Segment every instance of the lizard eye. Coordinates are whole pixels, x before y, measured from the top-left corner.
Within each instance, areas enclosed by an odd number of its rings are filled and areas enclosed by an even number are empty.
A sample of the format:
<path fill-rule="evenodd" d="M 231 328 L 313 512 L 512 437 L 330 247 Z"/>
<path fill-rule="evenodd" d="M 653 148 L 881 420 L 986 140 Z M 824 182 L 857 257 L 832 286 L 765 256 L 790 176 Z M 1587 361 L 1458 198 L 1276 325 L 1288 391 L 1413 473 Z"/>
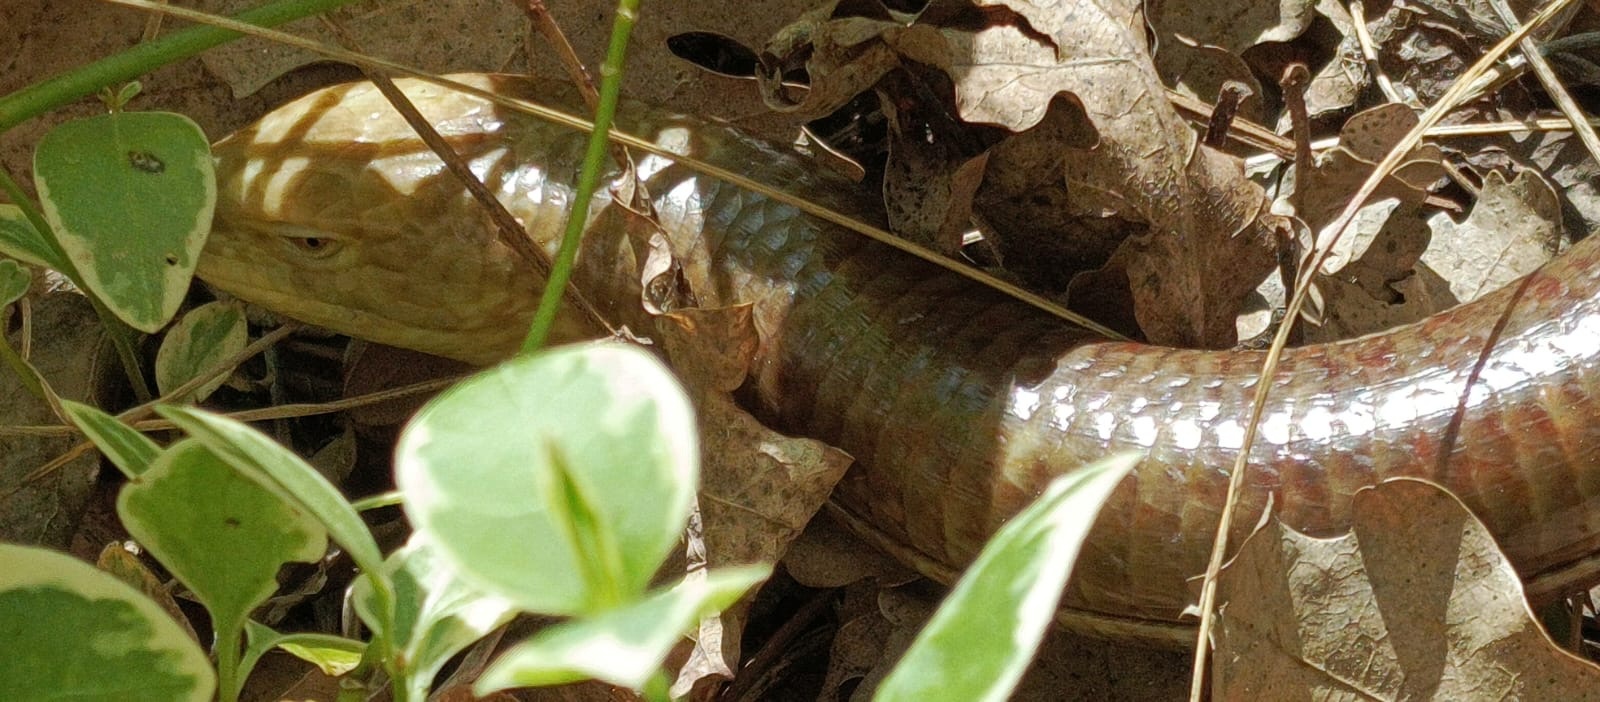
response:
<path fill-rule="evenodd" d="M 291 246 L 302 256 L 313 258 L 321 258 L 329 256 L 338 251 L 342 242 L 338 237 L 329 236 L 324 232 L 309 228 L 292 227 L 282 229 L 276 233 L 287 245 Z"/>
<path fill-rule="evenodd" d="M 331 241 L 320 237 L 297 237 L 292 240 L 298 248 L 309 253 L 319 253 L 325 250 L 331 246 Z"/>

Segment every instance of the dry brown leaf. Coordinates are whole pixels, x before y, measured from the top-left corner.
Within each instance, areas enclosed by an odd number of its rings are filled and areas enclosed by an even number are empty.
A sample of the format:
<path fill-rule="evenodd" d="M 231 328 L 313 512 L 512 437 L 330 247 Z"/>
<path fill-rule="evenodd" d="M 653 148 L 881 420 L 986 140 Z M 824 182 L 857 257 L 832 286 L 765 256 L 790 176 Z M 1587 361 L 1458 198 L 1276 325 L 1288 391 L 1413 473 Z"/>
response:
<path fill-rule="evenodd" d="M 472 372 L 472 367 L 465 363 L 423 353 L 375 343 L 360 343 L 351 345 L 343 366 L 342 395 L 348 398 L 453 376 L 463 376 Z M 418 395 L 353 408 L 347 413 L 355 426 L 363 429 L 398 426 L 407 420 L 431 398 L 433 394 Z"/>
<path fill-rule="evenodd" d="M 701 504 L 711 565 L 776 561 L 825 501 L 851 461 L 847 455 L 818 441 L 784 436 L 765 427 L 727 398 L 708 398 L 699 409 L 703 444 L 707 453 L 702 472 Z"/>
<path fill-rule="evenodd" d="M 914 635 L 917 627 L 913 627 L 908 637 L 903 625 L 896 625 L 886 617 L 880 606 L 881 587 L 868 582 L 862 582 L 844 588 L 842 600 L 834 612 L 839 624 L 829 654 L 829 665 L 817 702 L 842 702 L 855 699 L 866 699 L 866 692 L 873 691 Z"/>
<path fill-rule="evenodd" d="M 1400 142 L 1419 121 L 1415 111 L 1403 105 L 1392 103 L 1386 103 L 1362 111 L 1350 117 L 1340 128 L 1339 144 L 1360 159 L 1374 163 L 1383 159 L 1394 146 Z M 1413 183 L 1420 188 L 1427 183 Z"/>
<path fill-rule="evenodd" d="M 1429 21 L 1448 25 L 1465 35 L 1488 43 L 1507 35 L 1511 29 L 1500 19 L 1493 6 L 1500 1 L 1518 17 L 1527 17 L 1538 9 L 1542 4 L 1536 0 L 1414 0 L 1407 3 L 1411 10 Z M 1551 31 L 1560 27 L 1562 23 L 1556 22 L 1534 35 L 1540 37 L 1548 37 Z"/>
<path fill-rule="evenodd" d="M 1245 88 L 1248 92 L 1240 101 L 1235 114 L 1239 117 L 1255 121 L 1261 120 L 1263 87 L 1249 64 L 1236 53 L 1219 46 L 1198 43 L 1181 33 L 1175 34 L 1169 32 L 1164 35 L 1155 59 L 1163 82 L 1181 94 L 1198 99 L 1208 104 L 1215 104 L 1225 85 L 1236 84 Z"/>
<path fill-rule="evenodd" d="M 1353 499 L 1351 533 L 1331 539 L 1310 538 L 1272 520 L 1243 544 L 1237 558 L 1225 569 L 1219 587 L 1226 601 L 1218 620 L 1214 693 L 1218 699 L 1592 699 L 1600 697 L 1600 669 L 1557 648 L 1543 632 L 1523 598 L 1521 582 L 1487 531 L 1457 498 L 1430 482 L 1397 478 L 1358 492 Z"/>
<path fill-rule="evenodd" d="M 1285 197 L 1292 205 L 1292 212 L 1321 237 L 1326 236 L 1323 229 L 1336 218 L 1385 155 L 1417 122 L 1416 113 L 1402 105 L 1387 104 L 1358 113 L 1346 122 L 1340 133 L 1340 144 L 1318 156 L 1315 168 L 1302 173 L 1296 168 L 1294 189 Z M 1387 177 L 1366 205 L 1370 208 L 1392 198 L 1403 204 L 1418 205 L 1427 197 L 1429 188 L 1444 176 L 1442 152 L 1434 145 L 1420 146 Z M 1350 261 L 1360 257 L 1372 240 L 1368 229 L 1368 235 L 1346 235 L 1336 244 L 1334 254 L 1324 263 L 1323 272 L 1334 273 Z"/>
<path fill-rule="evenodd" d="M 147 597 L 169 616 L 176 625 L 197 643 L 202 643 L 191 623 L 174 598 L 171 591 L 143 562 L 120 543 L 110 543 L 102 549 L 95 563 L 96 568 L 115 577 Z"/>
<path fill-rule="evenodd" d="M 759 343 L 751 306 L 741 305 L 733 307 L 708 309 L 693 308 L 657 316 L 657 332 L 678 376 L 697 400 L 708 394 L 732 392 L 743 383 Z"/>
<path fill-rule="evenodd" d="M 856 95 L 871 89 L 883 75 L 899 66 L 899 58 L 887 44 L 876 39 L 880 33 L 898 27 L 899 23 L 872 17 L 834 17 L 838 0 L 827 0 L 798 15 L 759 44 L 772 72 L 758 75 L 759 89 L 767 107 L 804 120 L 817 119 L 848 103 Z M 797 95 L 784 84 L 784 72 L 804 66 L 810 80 L 805 90 Z"/>
<path fill-rule="evenodd" d="M 1418 320 L 1457 304 L 1446 284 L 1428 268 L 1417 264 L 1432 239 L 1421 209 L 1417 204 L 1399 204 L 1390 199 L 1386 206 L 1364 208 L 1345 237 L 1367 241 L 1359 259 L 1345 265 L 1335 274 L 1318 274 L 1316 281 L 1320 304 L 1320 324 L 1303 326 L 1303 341 L 1310 343 L 1332 342 L 1388 329 Z"/>
<path fill-rule="evenodd" d="M 1600 167 L 1571 132 L 1540 132 L 1531 134 L 1491 135 L 1452 140 L 1449 144 L 1462 152 L 1468 165 L 1480 176 L 1486 178 L 1489 171 L 1500 170 L 1514 173 L 1527 169 L 1536 170 L 1549 179 L 1561 194 L 1565 218 L 1575 231 L 1600 231 Z"/>
<path fill-rule="evenodd" d="M 1306 329 L 1305 341 L 1313 343 L 1349 338 L 1415 321 L 1504 285 L 1548 260 L 1557 249 L 1561 233 L 1559 200 L 1552 188 L 1533 171 L 1509 186 L 1497 172 L 1489 172 L 1474 212 L 1459 225 L 1441 213 L 1430 217 L 1421 205 L 1431 184 L 1443 176 L 1438 149 L 1427 146 L 1392 176 L 1333 250 L 1316 282 L 1324 305 L 1322 325 Z M 1399 104 L 1389 104 L 1363 112 L 1348 121 L 1341 133 L 1341 145 L 1323 155 L 1302 203 L 1304 216 L 1314 225 L 1323 226 L 1391 145 L 1415 124 L 1415 112 Z"/>
<path fill-rule="evenodd" d="M 1355 104 L 1371 78 L 1361 67 L 1363 61 L 1358 40 L 1353 31 L 1353 23 L 1347 8 L 1338 0 L 1318 0 L 1314 9 L 1332 28 L 1340 38 L 1336 46 L 1329 47 L 1334 55 L 1325 63 L 1311 67 L 1313 74 L 1305 94 L 1308 113 L 1313 119 L 1347 109 Z M 1286 133 L 1290 125 L 1287 112 L 1280 116 L 1277 128 L 1280 133 Z"/>
<path fill-rule="evenodd" d="M 1068 151 L 1060 172 L 1012 173 L 1031 182 L 1020 187 L 991 181 L 996 197 L 1027 190 L 1067 188 L 1072 211 L 1095 217 L 1111 216 L 1150 225 L 1146 231 L 1125 241 L 1102 272 L 1126 278 L 1140 330 L 1153 342 L 1184 346 L 1221 346 L 1234 341 L 1233 317 L 1242 300 L 1272 265 L 1268 233 L 1260 222 L 1265 202 L 1260 190 L 1244 179 L 1236 161 L 1204 147 L 1169 106 L 1139 34 L 1124 30 L 1122 18 L 1101 16 L 1094 3 L 1073 3 L 1080 14 L 1058 26 L 1024 28 L 1013 24 L 996 24 L 974 31 L 943 29 L 943 55 L 913 57 L 944 67 L 955 82 L 957 107 L 966 121 L 999 124 L 1018 131 L 1037 125 L 1057 93 L 1072 93 L 1100 137 L 1097 146 L 1085 151 Z M 1029 241 L 1048 234 L 1034 232 L 1009 248 L 1009 259 L 1025 255 Z M 991 164 L 991 172 L 1006 173 L 1003 144 Z M 1036 31 L 1051 37 L 1042 42 Z"/>
<path fill-rule="evenodd" d="M 748 47 L 758 47 L 773 33 L 817 4 L 817 0 L 764 0 L 757 11 L 746 0 L 701 0 L 691 3 L 644 4 L 631 39 L 622 78 L 624 95 L 679 112 L 725 121 L 747 131 L 781 142 L 791 142 L 802 120 L 792 115 L 776 113 L 766 107 L 754 81 L 724 76 L 707 71 L 675 55 L 668 47 L 668 38 L 687 32 L 711 32 Z M 605 53 L 617 4 L 614 0 L 565 0 L 544 3 L 570 40 L 579 56 L 596 76 Z M 565 79 L 566 73 L 555 63 L 552 52 L 541 43 L 534 49 L 535 69 L 542 76 Z"/>
<path fill-rule="evenodd" d="M 819 510 L 851 462 L 846 454 L 818 441 L 784 436 L 767 428 L 735 403 L 729 393 L 743 382 L 758 340 L 750 306 L 716 309 L 687 309 L 657 317 L 657 332 L 662 345 L 695 404 L 700 429 L 702 453 L 698 542 L 700 564 L 707 568 L 780 560 L 791 542 Z M 738 666 L 745 607 L 737 606 L 701 624 L 696 645 L 673 687 L 675 694 L 687 694 L 691 688 L 705 688 L 713 679 L 729 679 Z"/>
<path fill-rule="evenodd" d="M 891 153 L 884 178 L 884 193 L 890 225 L 895 234 L 948 256 L 956 254 L 961 247 L 964 233 L 970 228 L 973 198 L 982 180 L 988 160 L 987 151 L 969 159 L 952 158 L 921 139 L 903 138 L 898 135 L 891 143 Z"/>
<path fill-rule="evenodd" d="M 1304 342 L 1315 343 L 1351 338 L 1417 320 L 1454 304 L 1447 291 L 1436 283 L 1436 277 L 1415 265 L 1430 240 L 1422 206 L 1433 186 L 1443 178 L 1442 155 L 1437 146 L 1423 145 L 1386 178 L 1342 236 L 1332 243 L 1332 253 L 1325 259 L 1314 283 L 1319 308 L 1304 329 Z M 1324 231 L 1387 153 L 1418 121 L 1413 110 L 1392 102 L 1356 114 L 1342 126 L 1339 145 L 1321 154 L 1312 170 L 1295 169 L 1293 182 L 1275 205 L 1276 211 L 1292 212 L 1324 240 L 1331 232 Z"/>
<path fill-rule="evenodd" d="M 748 12 L 745 3 L 734 0 L 708 0 L 665 8 L 646 7 L 630 41 L 623 79 L 624 95 L 687 113 L 728 120 L 748 130 L 782 141 L 793 139 L 799 120 L 764 109 L 754 82 L 712 74 L 671 53 L 667 39 L 685 31 L 714 32 L 747 46 L 756 46 L 791 18 L 810 8 L 816 0 L 776 0 L 764 3 L 761 12 Z M 519 3 L 494 0 L 458 0 L 423 2 L 382 3 L 344 23 L 370 53 L 439 72 L 466 71 L 524 72 L 531 69 L 518 57 L 529 29 Z M 616 3 L 611 0 L 565 0 L 544 4 L 592 75 L 596 76 L 609 39 Z M 207 52 L 207 65 L 244 91 L 315 57 L 263 43 L 241 41 L 236 48 Z M 532 39 L 532 70 L 540 76 L 565 81 L 569 76 L 542 38 Z M 318 22 L 295 24 L 295 31 L 327 40 Z M 257 4 L 252 0 L 225 0 L 229 7 Z"/>
<path fill-rule="evenodd" d="M 895 586 L 917 579 L 920 575 L 876 548 L 864 542 L 853 532 L 833 518 L 830 512 L 825 511 L 811 521 L 791 546 L 784 558 L 785 569 L 795 581 L 809 588 L 822 589 L 843 587 L 864 580 Z"/>
<path fill-rule="evenodd" d="M 1098 144 L 1089 150 L 1069 150 L 1070 144 L 1028 142 L 1024 154 L 1011 154 L 1003 144 L 995 149 L 980 201 L 1065 208 L 1083 216 L 1149 223 L 1144 235 L 1124 242 L 1109 274 L 1126 278 L 1141 329 L 1154 342 L 1188 346 L 1220 346 L 1234 342 L 1233 317 L 1240 304 L 1272 266 L 1270 231 L 1260 220 L 1266 204 L 1260 189 L 1244 179 L 1238 162 L 1204 147 L 1168 103 L 1145 47 L 1141 22 L 1132 6 L 1115 15 L 1091 1 L 1052 4 L 992 3 L 977 16 L 960 16 L 947 25 L 852 18 L 810 23 L 804 30 L 785 34 L 776 52 L 796 53 L 796 33 L 810 42 L 809 70 L 814 92 L 839 99 L 848 92 L 837 85 L 870 86 L 902 59 L 946 72 L 954 88 L 955 111 L 967 123 L 997 125 L 1018 133 L 1042 123 L 1062 94 L 1071 96 L 1098 133 Z M 1019 243 L 1001 246 L 1011 260 L 1028 256 L 1032 242 L 1061 236 L 1061 231 L 1029 231 L 1030 211 L 995 216 L 1024 226 L 1018 231 L 1001 228 Z M 1026 172 L 1012 167 L 1013 159 L 1036 161 L 1039 148 L 1062 152 L 1051 170 Z M 1070 200 L 1039 193 L 1067 189 Z M 811 105 L 819 111 L 836 105 Z"/>
<path fill-rule="evenodd" d="M 1258 119 L 1262 89 L 1250 68 L 1240 57 L 1244 51 L 1264 42 L 1287 42 L 1301 35 L 1309 26 L 1315 15 L 1312 0 L 1282 0 L 1278 2 L 1262 2 L 1250 0 L 1228 0 L 1200 3 L 1165 0 L 1150 4 L 1149 20 L 1156 37 L 1155 65 L 1164 82 L 1183 94 L 1209 102 L 1214 101 L 1224 83 L 1230 80 L 1242 82 L 1252 89 L 1254 95 L 1241 106 L 1239 114 Z"/>
<path fill-rule="evenodd" d="M 1492 170 L 1485 177 L 1481 191 L 1469 215 L 1459 224 L 1442 214 L 1432 219 L 1434 243 L 1422 257 L 1423 262 L 1448 281 L 1453 295 L 1464 303 L 1501 287 L 1534 270 L 1565 247 L 1559 200 L 1554 188 L 1536 172 L 1524 169 L 1509 184 L 1501 172 Z"/>

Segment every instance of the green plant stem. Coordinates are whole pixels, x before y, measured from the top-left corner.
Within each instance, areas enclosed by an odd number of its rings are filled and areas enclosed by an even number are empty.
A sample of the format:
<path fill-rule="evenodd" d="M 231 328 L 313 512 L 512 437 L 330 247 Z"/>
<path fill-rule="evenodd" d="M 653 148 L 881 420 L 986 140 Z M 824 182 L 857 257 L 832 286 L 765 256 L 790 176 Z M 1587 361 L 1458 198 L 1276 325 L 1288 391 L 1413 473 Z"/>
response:
<path fill-rule="evenodd" d="M 48 403 L 43 386 L 32 368 L 11 345 L 4 334 L 0 332 L 0 358 L 15 372 L 25 388 L 33 395 L 40 400 Z"/>
<path fill-rule="evenodd" d="M 640 692 L 642 698 L 648 702 L 671 702 L 670 685 L 664 672 L 658 670 L 651 677 Z"/>
<path fill-rule="evenodd" d="M 242 623 L 230 623 L 216 630 L 217 681 L 218 685 L 217 693 L 219 702 L 237 702 L 244 681 L 240 678 L 240 652 L 242 633 Z"/>
<path fill-rule="evenodd" d="M 403 496 L 397 489 L 380 493 L 352 501 L 352 508 L 359 512 L 363 512 L 386 507 L 404 505 Z"/>
<path fill-rule="evenodd" d="M 408 674 L 404 677 L 392 677 L 390 687 L 394 702 L 424 702 L 428 698 L 432 681 L 419 679 L 413 672 L 407 670 Z"/>
<path fill-rule="evenodd" d="M 104 87 L 132 80 L 159 67 L 242 36 L 238 33 L 207 26 L 197 26 L 183 29 L 45 80 L 0 98 L 0 131 L 4 131 L 33 117 L 98 91 Z M 278 0 L 233 16 L 237 20 L 264 27 L 271 27 L 340 7 L 356 0 Z"/>
<path fill-rule="evenodd" d="M 546 343 L 560 307 L 564 291 L 569 282 L 585 224 L 590 201 L 598 183 L 602 165 L 607 163 L 609 144 L 608 136 L 619 98 L 622 69 L 627 43 L 637 17 L 638 0 L 620 0 L 606 55 L 600 70 L 601 83 L 593 130 L 590 135 L 573 202 L 570 218 L 532 325 L 522 347 L 524 353 L 539 349 Z"/>
<path fill-rule="evenodd" d="M 381 647 L 385 653 L 379 653 L 379 642 L 383 637 L 383 633 L 373 629 L 373 639 L 363 652 L 362 657 L 357 666 L 338 679 L 338 692 L 335 702 L 365 702 L 372 694 L 371 686 L 367 684 L 381 670 L 387 672 L 386 666 L 391 662 L 386 643 Z M 378 581 L 378 577 L 373 577 L 374 582 Z"/>
<path fill-rule="evenodd" d="M 145 378 L 138 356 L 134 334 L 137 332 L 117 318 L 103 302 L 85 287 L 78 284 L 99 318 L 115 349 L 137 399 L 140 404 L 151 402 L 155 396 Z"/>

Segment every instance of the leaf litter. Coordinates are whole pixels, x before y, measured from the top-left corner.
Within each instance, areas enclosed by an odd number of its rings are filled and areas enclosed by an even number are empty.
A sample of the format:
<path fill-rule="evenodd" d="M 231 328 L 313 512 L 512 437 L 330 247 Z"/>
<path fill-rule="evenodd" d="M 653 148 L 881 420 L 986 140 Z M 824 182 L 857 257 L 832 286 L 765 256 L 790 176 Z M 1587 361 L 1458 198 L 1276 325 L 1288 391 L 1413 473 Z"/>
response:
<path fill-rule="evenodd" d="M 1406 127 L 1406 116 L 1436 98 L 1472 58 L 1507 31 L 1488 2 L 1367 4 L 1364 17 L 1335 2 L 1281 3 L 1281 18 L 1250 14 L 1256 4 L 1206 6 L 1164 2 L 1149 13 L 1150 41 L 1140 2 L 1030 3 L 1014 0 L 965 8 L 938 1 L 916 12 L 824 2 L 802 18 L 803 2 L 749 22 L 743 4 L 710 2 L 683 16 L 658 18 L 673 31 L 720 21 L 723 34 L 808 69 L 811 86 L 797 99 L 768 77 L 761 93 L 787 111 L 759 117 L 755 90 L 734 80 L 693 74 L 647 33 L 635 50 L 650 59 L 630 90 L 660 100 L 689 95 L 686 111 L 712 111 L 775 135 L 903 72 L 920 92 L 906 113 L 922 120 L 944 108 L 952 126 L 941 132 L 900 125 L 888 149 L 901 184 L 927 181 L 937 187 L 889 189 L 888 209 L 937 248 L 950 250 L 969 211 L 995 265 L 1079 307 L 1116 318 L 1104 304 L 1131 305 L 1123 329 L 1154 342 L 1223 347 L 1235 341 L 1235 314 L 1273 270 L 1275 217 L 1299 217 L 1310 232 L 1328 220 Z M 1567 132 L 1502 129 L 1442 137 L 1417 151 L 1371 204 L 1368 228 L 1322 275 L 1327 339 L 1344 337 L 1415 319 L 1523 273 L 1565 246 L 1567 234 L 1600 224 L 1595 163 Z M 1358 588 L 1338 592 L 1342 603 L 1312 631 L 1329 651 L 1382 644 L 1385 676 L 1370 690 L 1502 691 L 1495 669 L 1557 672 L 1543 695 L 1568 699 L 1588 689 L 1590 673 L 1533 636 L 1514 576 L 1476 536 L 1469 548 L 1424 550 L 1395 536 L 1435 521 L 1466 535 L 1482 529 L 1423 494 L 1429 508 L 1396 509 L 1358 525 L 1355 540 L 1401 544 L 1401 570 L 1377 569 L 1371 559 L 1336 566 L 1371 592 L 1389 591 L 1431 564 L 1435 587 L 1411 592 L 1403 610 Z M 744 370 L 738 359 L 751 337 L 747 311 L 676 310 L 662 319 L 661 340 L 692 384 L 708 423 L 731 427 L 708 453 L 726 454 L 730 480 L 701 495 L 703 556 L 718 563 L 778 557 L 815 511 L 847 459 L 825 447 L 767 433 L 728 397 Z M 1341 138 L 1320 147 L 1309 202 L 1286 208 L 1296 176 L 1286 164 L 1245 175 L 1239 159 L 1260 154 L 1234 145 L 1206 148 L 1164 95 L 1169 88 L 1210 103 L 1224 79 L 1244 80 L 1257 91 L 1241 115 L 1288 129 L 1269 80 L 1290 56 L 1307 59 L 1314 74 L 1306 98 L 1318 134 Z M 1269 607 L 1270 598 L 1236 592 L 1224 613 L 1218 657 L 1254 655 L 1218 668 L 1218 696 L 1243 679 L 1311 687 L 1343 675 L 1336 661 L 1249 631 L 1290 632 L 1321 615 Z M 1489 86 L 1448 120 L 1456 125 L 1521 124 L 1549 114 L 1531 80 Z M 841 674 L 830 678 L 828 693 L 865 693 L 892 655 L 860 665 L 865 651 L 884 651 L 881 632 L 838 654 Z M 1050 688 L 1053 697 L 1095 697 L 1084 677 L 1114 678 L 1132 663 L 1103 659 Z M 851 586 L 876 605 L 848 612 L 888 611 L 895 628 L 916 625 L 910 609 L 883 604 L 872 584 Z M 515 68 L 502 45 L 455 69 Z M 1484 574 L 1468 592 L 1445 592 L 1439 574 L 1471 571 Z M 584 57 L 597 57 L 604 33 L 571 21 Z M 738 654 L 717 648 L 699 670 L 724 675 L 736 668 Z M 1477 596 L 1470 622 L 1428 618 Z M 559 3 L 558 13 L 606 13 L 611 2 Z M 1286 579 L 1303 571 L 1284 561 L 1251 577 Z M 1124 698 L 1169 699 L 1175 690 L 1124 690 Z M 1452 667 L 1403 665 L 1422 655 L 1450 657 Z M 1364 629 L 1372 606 L 1385 613 L 1382 630 Z M 849 631 L 882 630 L 855 613 Z M 1452 639 L 1464 625 L 1475 635 L 1466 648 Z M 1245 550 L 1272 545 L 1269 526 Z M 1458 557 L 1453 564 L 1417 558 L 1445 553 Z M 739 639 L 737 615 L 722 641 Z M 885 586 L 905 590 L 903 579 L 889 575 Z M 1594 17 L 1581 14 L 1574 26 L 1593 26 Z M 1580 50 L 1565 64 L 1582 69 Z M 1512 2 L 1519 17 L 1533 3 Z M 396 40 L 372 39 L 375 51 Z"/>

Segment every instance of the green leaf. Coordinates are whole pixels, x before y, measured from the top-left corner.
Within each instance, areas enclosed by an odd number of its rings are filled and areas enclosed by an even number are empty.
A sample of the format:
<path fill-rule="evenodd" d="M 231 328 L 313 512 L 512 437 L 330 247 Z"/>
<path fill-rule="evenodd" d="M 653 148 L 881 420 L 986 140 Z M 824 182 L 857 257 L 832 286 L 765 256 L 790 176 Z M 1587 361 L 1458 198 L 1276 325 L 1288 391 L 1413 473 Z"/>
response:
<path fill-rule="evenodd" d="M 698 476 L 697 438 L 690 404 L 670 372 L 648 352 L 620 344 L 590 344 L 516 358 L 464 381 L 429 403 L 404 431 L 396 449 L 397 479 L 412 523 L 477 586 L 511 600 L 526 611 L 571 615 L 597 612 L 640 595 L 678 537 L 687 516 Z"/>
<path fill-rule="evenodd" d="M 302 459 L 263 434 L 236 420 L 192 408 L 158 404 L 156 411 L 198 440 L 233 467 L 270 485 L 320 520 L 332 538 L 351 555 L 359 567 L 368 572 L 379 570 L 383 562 L 382 555 L 365 524 L 336 487 Z"/>
<path fill-rule="evenodd" d="M 100 451 L 130 479 L 136 478 L 148 470 L 161 451 L 157 444 L 140 432 L 124 424 L 115 417 L 96 408 L 63 398 L 62 405 L 68 417 L 96 446 Z"/>
<path fill-rule="evenodd" d="M 64 554 L 31 547 L 0 544 L 0 671 L 0 687 L 6 700 L 20 702 L 68 700 L 130 700 L 203 702 L 211 699 L 217 682 L 204 652 L 157 604 L 118 579 Z"/>
<path fill-rule="evenodd" d="M 319 523 L 266 488 L 230 466 L 198 441 L 186 438 L 164 451 L 145 473 L 123 487 L 117 502 L 118 513 L 128 530 L 207 606 L 219 631 L 237 631 L 250 611 L 277 589 L 277 572 L 286 561 L 311 562 L 321 557 L 327 548 L 326 534 Z"/>
<path fill-rule="evenodd" d="M 31 283 L 31 273 L 24 267 L 15 261 L 8 259 L 0 259 L 0 309 L 21 299 L 27 292 Z"/>
<path fill-rule="evenodd" d="M 460 579 L 453 566 L 419 535 L 414 535 L 408 543 L 389 557 L 383 567 L 395 590 L 394 622 L 389 641 L 398 658 L 406 661 L 406 673 L 412 680 L 396 682 L 420 685 L 423 693 L 439 671 L 450 658 L 512 617 L 516 612 L 508 601 L 482 592 Z M 364 573 L 353 585 L 351 599 L 364 621 L 374 617 L 370 579 Z"/>
<path fill-rule="evenodd" d="M 109 104 L 113 111 L 120 110 L 132 101 L 132 99 L 142 91 L 142 85 L 139 81 L 135 80 L 123 84 L 117 87 L 111 102 Z M 108 90 L 112 89 L 108 86 Z"/>
<path fill-rule="evenodd" d="M 284 637 L 277 644 L 278 648 L 300 659 L 315 665 L 325 674 L 331 677 L 336 677 L 349 672 L 357 667 L 365 650 L 365 645 L 361 642 L 329 635 L 297 634 Z"/>
<path fill-rule="evenodd" d="M 742 566 L 707 572 L 703 579 L 688 580 L 631 605 L 590 618 L 575 620 L 551 627 L 507 651 L 489 667 L 474 685 L 474 693 L 481 697 L 502 689 L 563 684 L 591 678 L 640 691 L 651 676 L 659 671 L 668 653 L 700 618 L 727 608 L 748 590 L 771 574 L 768 566 Z"/>
<path fill-rule="evenodd" d="M 182 115 L 157 112 L 117 112 L 61 124 L 45 135 L 35 151 L 35 181 L 45 216 L 84 285 L 125 323 L 144 332 L 155 332 L 174 316 L 187 290 L 209 227 L 216 198 L 216 184 L 208 142 L 198 125 Z"/>
<path fill-rule="evenodd" d="M 248 331 L 243 309 L 235 303 L 212 302 L 188 311 L 165 336 L 158 352 L 155 368 L 158 386 L 162 395 L 167 395 L 183 384 L 214 367 L 243 350 L 247 342 Z M 196 389 L 190 396 L 169 399 L 201 402 L 225 382 L 228 376 L 225 372 Z"/>
<path fill-rule="evenodd" d="M 306 633 L 281 634 L 264 625 L 247 620 L 248 649 L 241 666 L 248 671 L 267 650 L 277 648 L 317 667 L 321 672 L 330 677 L 337 677 L 348 673 L 358 665 L 367 647 L 363 642 L 333 635 Z"/>
<path fill-rule="evenodd" d="M 1029 664 L 1043 635 L 1053 621 L 1057 606 L 1081 545 L 1107 497 L 1143 456 L 1122 453 L 1055 478 L 1035 502 L 1000 529 L 954 588 L 873 697 L 877 701 L 922 700 L 1006 700 Z"/>
<path fill-rule="evenodd" d="M 65 263 L 54 251 L 49 244 L 26 217 L 18 206 L 10 204 L 0 204 L 0 253 L 33 265 L 60 271 L 66 267 Z"/>

